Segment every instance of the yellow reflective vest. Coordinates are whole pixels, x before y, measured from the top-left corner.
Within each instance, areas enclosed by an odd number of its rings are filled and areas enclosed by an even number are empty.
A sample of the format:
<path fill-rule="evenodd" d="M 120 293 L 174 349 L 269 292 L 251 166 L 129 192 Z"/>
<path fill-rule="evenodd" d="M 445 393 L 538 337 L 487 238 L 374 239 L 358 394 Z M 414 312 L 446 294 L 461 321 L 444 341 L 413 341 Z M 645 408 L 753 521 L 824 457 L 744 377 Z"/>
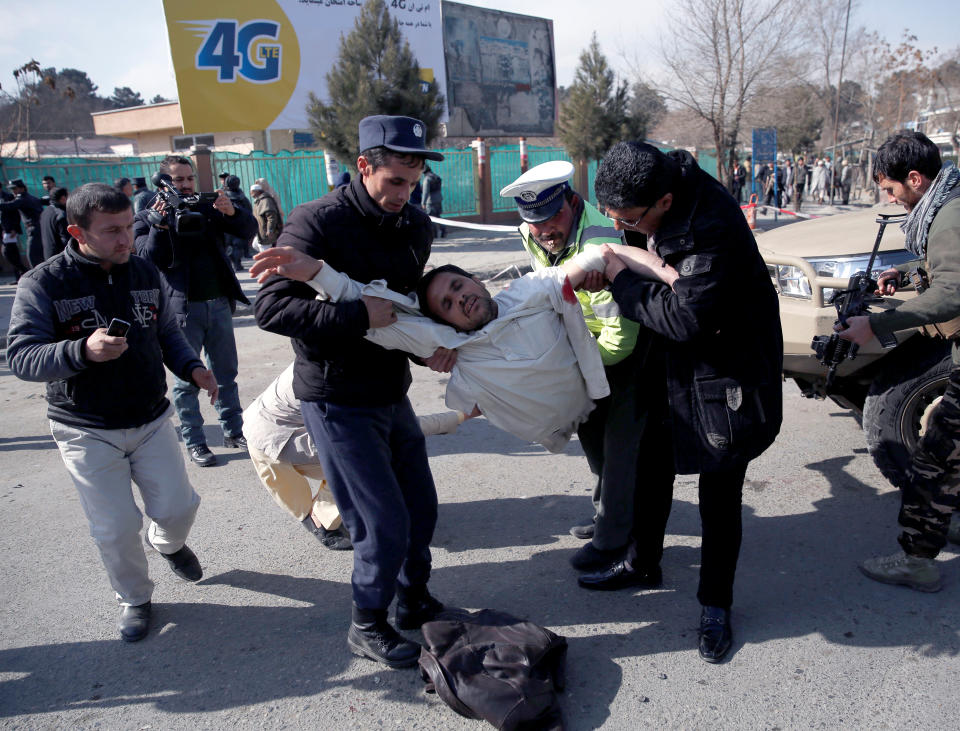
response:
<path fill-rule="evenodd" d="M 589 292 L 581 290 L 577 293 L 588 329 L 596 339 L 604 367 L 611 366 L 626 358 L 634 350 L 640 324 L 621 316 L 619 308 L 610 291 Z M 534 270 L 561 265 L 588 246 L 599 246 L 605 243 L 623 243 L 621 233 L 616 230 L 612 221 L 603 215 L 588 201 L 582 200 L 583 210 L 578 219 L 574 242 L 558 261 L 552 263 L 547 253 L 534 239 L 526 222 L 519 228 L 524 247 L 530 256 Z"/>

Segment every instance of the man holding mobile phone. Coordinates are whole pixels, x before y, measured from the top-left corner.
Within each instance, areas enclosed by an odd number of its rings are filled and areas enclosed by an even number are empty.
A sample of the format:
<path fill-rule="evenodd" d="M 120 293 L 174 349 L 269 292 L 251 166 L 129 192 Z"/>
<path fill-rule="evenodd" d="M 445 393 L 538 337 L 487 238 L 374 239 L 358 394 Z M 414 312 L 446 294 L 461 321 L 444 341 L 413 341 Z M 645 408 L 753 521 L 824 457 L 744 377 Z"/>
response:
<path fill-rule="evenodd" d="M 132 496 L 131 479 L 137 484 L 150 522 L 145 539 L 166 559 L 175 575 L 192 582 L 202 578 L 201 566 L 186 542 L 200 499 L 189 482 L 170 419 L 164 364 L 179 377 L 207 391 L 212 403 L 217 397 L 217 383 L 184 337 L 162 292 L 161 277 L 153 265 L 133 253 L 133 214 L 130 199 L 113 187 L 92 182 L 72 192 L 67 203 L 68 230 L 73 238 L 66 249 L 22 276 L 11 312 L 7 358 L 12 373 L 25 380 L 47 382 L 48 415 L 53 436 L 79 495 L 111 584 L 121 606 L 119 632 L 125 641 L 141 640 L 149 630 L 153 584 L 149 577 L 140 532 L 143 518 Z"/>
<path fill-rule="evenodd" d="M 236 381 L 238 361 L 232 318 L 238 300 L 249 305 L 226 254 L 225 235 L 248 239 L 256 233 L 257 225 L 250 211 L 235 206 L 221 189 L 212 203 L 201 199 L 192 209 L 204 216 L 204 225 L 189 231 L 178 231 L 170 224 L 169 216 L 150 217 L 151 211 L 168 212 L 160 195 L 156 198 L 152 207 L 137 214 L 134 229 L 137 253 L 153 262 L 160 271 L 173 312 L 188 341 L 199 355 L 202 351 L 219 385 L 219 398 L 215 404 L 223 434 L 224 447 L 247 449 L 242 432 L 242 410 Z M 191 460 L 202 467 L 215 465 L 217 460 L 206 444 L 196 384 L 178 377 L 173 388 L 173 400 L 180 422 L 180 432 Z M 196 192 L 196 174 L 189 158 L 173 155 L 161 161 L 159 172 L 170 176 L 173 185 L 184 198 Z"/>

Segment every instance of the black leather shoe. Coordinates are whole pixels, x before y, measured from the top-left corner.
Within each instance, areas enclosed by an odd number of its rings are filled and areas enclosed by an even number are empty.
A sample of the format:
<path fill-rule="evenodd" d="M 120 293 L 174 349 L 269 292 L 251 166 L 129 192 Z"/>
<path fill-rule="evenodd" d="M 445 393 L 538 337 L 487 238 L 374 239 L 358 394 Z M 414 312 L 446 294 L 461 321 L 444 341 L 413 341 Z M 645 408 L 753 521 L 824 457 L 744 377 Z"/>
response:
<path fill-rule="evenodd" d="M 425 622 L 434 620 L 444 609 L 444 605 L 430 594 L 424 586 L 421 590 L 405 593 L 401 591 L 399 595 L 396 610 L 396 623 L 398 628 L 404 630 L 415 630 L 420 628 Z"/>
<path fill-rule="evenodd" d="M 711 663 L 718 663 L 722 661 L 732 646 L 732 630 L 729 610 L 718 607 L 703 606 L 700 619 L 699 636 L 699 655 L 705 661 Z"/>
<path fill-rule="evenodd" d="M 190 460 L 202 467 L 209 467 L 217 464 L 217 458 L 209 449 L 205 443 L 188 448 L 188 452 Z"/>
<path fill-rule="evenodd" d="M 392 668 L 404 668 L 416 665 L 420 654 L 420 646 L 416 643 L 408 640 L 399 634 L 386 620 L 386 610 L 360 610 L 354 606 L 354 615 L 347 637 L 348 646 L 353 654 L 374 660 Z"/>
<path fill-rule="evenodd" d="M 659 566 L 652 569 L 641 571 L 628 568 L 625 561 L 619 561 L 603 571 L 581 575 L 578 579 L 578 584 L 585 589 L 608 591 L 632 587 L 637 587 L 650 589 L 659 587 L 662 583 L 662 573 Z"/>
<path fill-rule="evenodd" d="M 317 526 L 313 521 L 312 517 L 309 515 L 301 521 L 304 527 L 320 541 L 323 546 L 331 550 L 352 550 L 353 546 L 345 526 L 341 524 L 339 528 L 335 530 L 328 530 L 321 526 Z"/>
<path fill-rule="evenodd" d="M 181 578 L 187 581 L 194 582 L 200 580 L 203 575 L 202 569 L 198 560 L 194 553 L 188 546 L 184 545 L 181 549 L 171 554 L 159 553 L 168 563 L 172 571 Z"/>
<path fill-rule="evenodd" d="M 592 520 L 589 524 L 571 526 L 569 533 L 576 538 L 583 540 L 589 540 L 594 536 L 595 530 L 595 524 Z"/>
<path fill-rule="evenodd" d="M 237 436 L 224 436 L 224 447 L 229 448 L 237 448 L 246 451 L 248 448 L 247 441 L 242 434 Z"/>
<path fill-rule="evenodd" d="M 135 642 L 141 640 L 148 634 L 151 616 L 151 601 L 143 604 L 132 606 L 122 606 L 120 612 L 120 618 L 118 626 L 122 639 L 128 642 Z"/>
<path fill-rule="evenodd" d="M 608 567 L 613 563 L 621 559 L 625 552 L 626 546 L 610 550 L 597 549 L 592 542 L 587 542 L 570 557 L 569 561 L 572 567 L 581 571 L 593 571 Z"/>

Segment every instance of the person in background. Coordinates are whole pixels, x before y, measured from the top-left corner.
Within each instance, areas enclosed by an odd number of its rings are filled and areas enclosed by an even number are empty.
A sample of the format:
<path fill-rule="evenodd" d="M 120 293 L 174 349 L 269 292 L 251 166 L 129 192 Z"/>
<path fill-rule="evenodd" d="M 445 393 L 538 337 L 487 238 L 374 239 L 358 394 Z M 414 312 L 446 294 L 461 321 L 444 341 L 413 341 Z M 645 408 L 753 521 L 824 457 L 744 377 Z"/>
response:
<path fill-rule="evenodd" d="M 119 177 L 114 182 L 114 187 L 117 189 L 129 198 L 132 198 L 133 194 L 133 186 L 131 180 L 125 177 Z"/>
<path fill-rule="evenodd" d="M 22 228 L 26 235 L 26 252 L 29 267 L 35 266 L 43 261 L 43 250 L 40 232 L 39 221 L 43 206 L 38 198 L 29 193 L 25 184 L 22 179 L 15 179 L 8 182 L 8 187 L 14 196 L 12 200 L 0 203 L 0 213 L 11 211 L 19 214 Z"/>
<path fill-rule="evenodd" d="M 133 206 L 135 215 L 141 210 L 149 206 L 155 194 L 148 189 L 146 182 L 145 177 L 135 177 L 133 180 L 134 191 L 133 189 Z"/>
<path fill-rule="evenodd" d="M 349 171 L 343 171 L 338 177 L 334 185 L 334 188 L 341 188 L 346 186 L 350 183 L 351 177 Z"/>
<path fill-rule="evenodd" d="M 254 234 L 256 225 L 249 211 L 234 206 L 222 190 L 213 203 L 200 201 L 195 210 L 204 217 L 201 225 L 182 231 L 177 230 L 173 215 L 159 194 L 151 208 L 142 211 L 135 217 L 134 232 L 138 254 L 154 263 L 160 271 L 171 308 L 188 341 L 197 353 L 203 351 L 219 386 L 219 397 L 215 404 L 226 448 L 246 450 L 246 443 L 242 433 L 242 409 L 236 382 L 238 360 L 233 321 L 237 301 L 249 304 L 225 254 L 224 234 L 229 233 L 242 238 Z M 173 387 L 174 404 L 179 418 L 181 435 L 191 461 L 202 467 L 214 466 L 218 461 L 207 445 L 196 384 L 179 377 Z M 170 182 L 182 196 L 192 195 L 196 189 L 196 175 L 190 159 L 171 154 L 160 163 L 159 172 L 170 176 Z"/>
<path fill-rule="evenodd" d="M 274 246 L 282 230 L 283 224 L 278 205 L 272 196 L 266 192 L 261 184 L 256 183 L 251 186 L 251 194 L 254 199 L 254 213 L 259 229 L 258 236 L 260 251 Z"/>
<path fill-rule="evenodd" d="M 51 204 L 43 209 L 40 218 L 40 229 L 44 259 L 47 260 L 64 249 L 70 241 L 66 216 L 66 204 L 68 196 L 67 188 L 56 188 L 51 193 Z"/>
<path fill-rule="evenodd" d="M 223 189 L 227 196 L 236 208 L 245 210 L 253 214 L 253 207 L 250 201 L 242 191 L 240 178 L 235 175 L 228 175 L 223 182 Z M 227 254 L 233 265 L 235 271 L 242 271 L 242 259 L 247 253 L 252 236 L 248 238 L 240 237 L 227 233 L 224 238 L 227 245 Z"/>
<path fill-rule="evenodd" d="M 0 211 L 0 230 L 2 230 L 2 254 L 14 270 L 15 283 L 30 267 L 24 264 L 19 245 L 19 237 L 22 232 L 21 221 L 18 210 L 10 209 Z M 14 200 L 13 194 L 0 188 L 0 202 L 9 202 Z"/>
<path fill-rule="evenodd" d="M 51 199 L 50 195 L 55 188 L 57 188 L 55 179 L 51 175 L 47 175 L 42 178 L 42 186 L 44 190 L 44 194 L 40 196 L 40 200 L 43 206 L 47 206 L 51 204 Z"/>
<path fill-rule="evenodd" d="M 426 211 L 432 218 L 439 218 L 442 213 L 442 178 L 426 164 L 423 179 L 423 189 L 422 193 Z M 435 236 L 442 238 L 446 236 L 446 227 L 438 223 L 434 222 L 435 230 Z"/>

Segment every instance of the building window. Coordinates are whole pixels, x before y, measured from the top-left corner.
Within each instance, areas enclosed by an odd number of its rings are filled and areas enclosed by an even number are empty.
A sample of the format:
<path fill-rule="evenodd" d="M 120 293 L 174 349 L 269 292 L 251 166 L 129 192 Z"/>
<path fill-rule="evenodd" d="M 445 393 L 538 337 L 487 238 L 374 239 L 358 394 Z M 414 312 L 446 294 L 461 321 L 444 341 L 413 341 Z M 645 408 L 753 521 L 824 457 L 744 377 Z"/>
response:
<path fill-rule="evenodd" d="M 188 150 L 195 145 L 204 145 L 212 148 L 214 145 L 214 134 L 206 134 L 204 135 L 190 135 L 173 137 L 172 143 L 174 150 Z"/>

